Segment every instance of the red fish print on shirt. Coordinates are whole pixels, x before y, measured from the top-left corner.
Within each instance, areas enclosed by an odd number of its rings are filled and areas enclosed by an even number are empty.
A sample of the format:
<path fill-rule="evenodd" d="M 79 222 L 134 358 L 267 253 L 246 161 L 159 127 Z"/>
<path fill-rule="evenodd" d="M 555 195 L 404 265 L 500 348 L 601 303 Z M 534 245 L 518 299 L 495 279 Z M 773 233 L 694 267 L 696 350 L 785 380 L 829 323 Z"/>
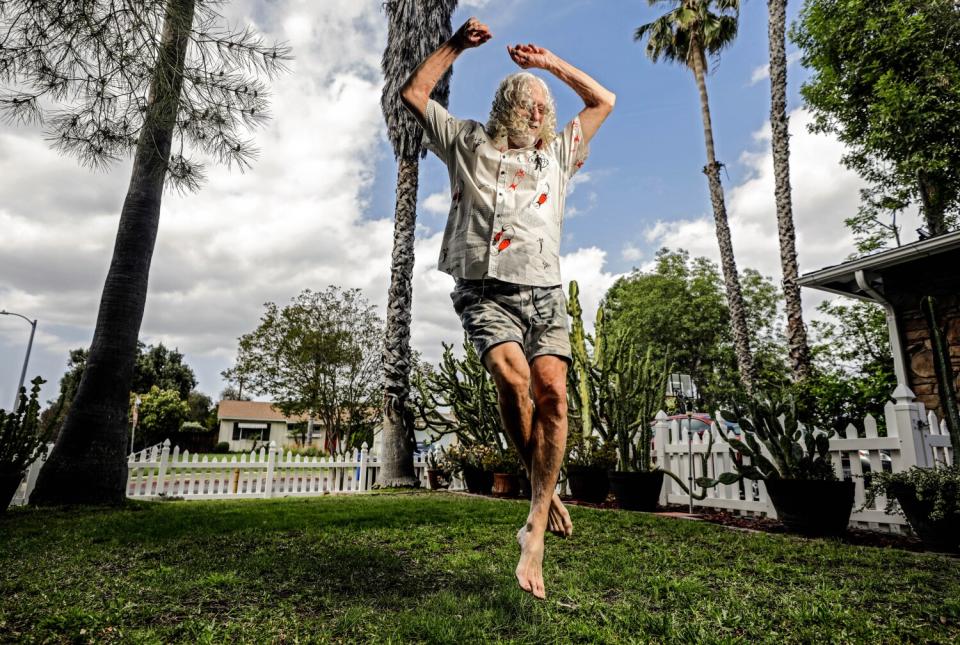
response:
<path fill-rule="evenodd" d="M 506 250 L 510 245 L 512 241 L 513 231 L 513 226 L 500 227 L 502 228 L 494 235 L 492 242 L 498 253 Z"/>
<path fill-rule="evenodd" d="M 538 209 L 547 203 L 549 197 L 550 187 L 547 183 L 545 190 L 539 193 L 535 199 L 532 205 Z"/>
<path fill-rule="evenodd" d="M 522 169 L 518 169 L 515 173 L 513 178 L 513 182 L 509 185 L 509 189 L 516 190 L 520 182 L 525 176 L 525 171 Z"/>

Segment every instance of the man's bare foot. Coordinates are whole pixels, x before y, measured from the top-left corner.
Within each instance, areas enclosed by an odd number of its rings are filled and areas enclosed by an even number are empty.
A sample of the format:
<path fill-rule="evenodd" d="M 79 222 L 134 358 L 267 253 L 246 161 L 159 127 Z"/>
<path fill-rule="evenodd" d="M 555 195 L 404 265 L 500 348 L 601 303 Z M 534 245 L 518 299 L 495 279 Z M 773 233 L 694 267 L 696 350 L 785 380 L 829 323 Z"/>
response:
<path fill-rule="evenodd" d="M 527 526 L 523 526 L 516 536 L 521 546 L 521 556 L 515 572 L 520 587 L 539 599 L 544 599 L 546 595 L 542 573 L 542 565 L 544 546 L 542 537 L 538 540 L 527 531 Z"/>
<path fill-rule="evenodd" d="M 549 511 L 547 528 L 550 532 L 559 537 L 568 537 L 572 535 L 573 529 L 572 521 L 567 510 L 561 501 L 558 494 L 554 493 Z"/>

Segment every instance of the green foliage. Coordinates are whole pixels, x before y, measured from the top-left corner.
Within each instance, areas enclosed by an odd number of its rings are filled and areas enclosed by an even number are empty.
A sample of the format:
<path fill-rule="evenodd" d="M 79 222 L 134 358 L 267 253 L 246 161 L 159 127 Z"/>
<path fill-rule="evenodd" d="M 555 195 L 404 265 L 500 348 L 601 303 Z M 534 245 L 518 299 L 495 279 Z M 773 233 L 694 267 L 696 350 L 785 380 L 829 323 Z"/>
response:
<path fill-rule="evenodd" d="M 830 463 L 829 440 L 833 434 L 809 429 L 800 424 L 795 404 L 791 398 L 765 400 L 756 397 L 735 407 L 735 412 L 722 412 L 723 420 L 738 423 L 742 432 L 740 439 L 723 429 L 723 423 L 716 424 L 719 430 L 729 444 L 736 472 L 722 474 L 715 480 L 701 477 L 702 485 L 731 484 L 741 479 L 760 480 L 778 479 L 835 481 L 837 477 Z M 746 464 L 744 458 L 748 458 L 750 463 Z"/>
<path fill-rule="evenodd" d="M 214 453 L 223 454 L 230 452 L 230 447 L 229 442 L 222 441 L 217 443 L 213 450 Z"/>
<path fill-rule="evenodd" d="M 19 394 L 19 402 L 16 410 L 9 412 L 0 409 L 0 473 L 7 474 L 23 473 L 32 462 L 46 455 L 47 436 L 42 432 L 39 417 L 40 407 L 38 398 L 41 387 L 45 381 L 39 376 L 32 379 L 29 399 L 25 387 L 21 387 Z"/>
<path fill-rule="evenodd" d="M 140 395 L 139 416 L 138 427 L 140 435 L 145 443 L 149 444 L 158 443 L 170 437 L 173 442 L 176 433 L 180 430 L 189 413 L 189 407 L 186 401 L 181 400 L 179 393 L 175 390 L 169 389 L 165 390 L 153 385 L 148 392 Z"/>
<path fill-rule="evenodd" d="M 206 400 L 212 406 L 207 396 L 192 390 L 197 384 L 193 369 L 184 362 L 183 354 L 176 349 L 170 350 L 161 343 L 155 346 L 138 341 L 132 388 L 133 393 L 147 393 L 154 385 L 163 390 L 175 390 L 180 398 L 191 403 L 190 420 L 205 423 L 212 427 L 216 425 L 215 411 L 212 424 L 208 413 L 205 419 L 199 412 L 200 401 Z M 61 377 L 58 398 L 54 401 L 48 401 L 48 407 L 41 416 L 44 432 L 53 438 L 57 436 L 78 389 L 86 365 L 88 349 L 79 348 L 70 351 L 66 373 Z M 199 397 L 192 403 L 191 397 Z"/>
<path fill-rule="evenodd" d="M 722 278 L 716 265 L 705 258 L 691 258 L 686 251 L 661 249 L 657 254 L 655 267 L 649 272 L 636 271 L 620 279 L 609 289 L 602 304 L 605 320 L 613 335 L 626 333 L 636 355 L 643 356 L 651 347 L 655 356 L 670 356 L 672 371 L 691 375 L 708 410 L 727 405 L 733 400 L 739 389 L 739 377 L 730 329 L 730 318 Z M 759 383 L 763 389 L 778 389 L 784 385 L 788 370 L 782 318 L 778 309 L 781 297 L 775 283 L 748 268 L 741 277 L 749 331 L 760 378 Z"/>
<path fill-rule="evenodd" d="M 466 447 L 477 445 L 489 446 L 501 451 L 505 449 L 500 437 L 501 425 L 497 392 L 492 378 L 484 367 L 473 345 L 464 338 L 464 357 L 458 360 L 453 353 L 453 346 L 443 343 L 444 350 L 438 370 L 418 369 L 414 376 L 415 396 L 411 398 L 417 414 L 426 428 L 438 436 L 452 434 L 456 436 L 459 444 Z"/>
<path fill-rule="evenodd" d="M 191 390 L 186 399 L 189 409 L 188 420 L 199 424 L 208 429 L 214 430 L 217 426 L 217 412 L 211 397 L 196 390 Z"/>
<path fill-rule="evenodd" d="M 504 452 L 490 445 L 476 443 L 467 445 L 457 443 L 448 447 L 444 452 L 444 459 L 449 464 L 451 473 L 462 473 L 465 468 L 491 471 L 491 468 L 499 463 L 500 458 L 499 453 Z"/>
<path fill-rule="evenodd" d="M 906 200 L 920 206 L 931 234 L 940 234 L 956 226 L 960 212 L 960 15 L 953 0 L 807 0 L 790 36 L 803 50 L 803 65 L 814 72 L 800 90 L 814 115 L 813 131 L 834 133 L 848 148 L 844 163 L 871 183 L 871 199 L 880 211 L 897 212 Z M 867 211 L 877 210 L 867 203 Z"/>
<path fill-rule="evenodd" d="M 231 382 L 243 382 L 246 391 L 270 396 L 279 410 L 289 417 L 304 415 L 314 418 L 326 431 L 328 451 L 359 448 L 363 442 L 372 443 L 373 431 L 379 424 L 382 416 L 383 376 L 381 353 L 383 345 L 383 323 L 358 289 L 343 290 L 334 285 L 321 292 L 305 290 L 283 308 L 269 301 L 257 329 L 241 337 L 235 366 L 222 374 Z"/>
<path fill-rule="evenodd" d="M 610 442 L 604 442 L 595 435 L 587 437 L 580 434 L 571 434 L 568 438 L 566 449 L 565 461 L 568 466 L 570 465 L 609 470 L 616 467 L 618 459 L 616 445 Z"/>
<path fill-rule="evenodd" d="M 654 360 L 651 346 L 640 359 L 626 329 L 613 333 L 606 326 L 603 307 L 598 309 L 594 337 L 587 336 L 582 325 L 578 283 L 571 280 L 568 312 L 572 319 L 571 343 L 574 357 L 568 392 L 575 418 L 581 423 L 582 431 L 573 433 L 588 438 L 596 434 L 605 445 L 616 446 L 621 470 L 651 470 L 649 422 L 655 413 L 664 406 L 666 382 L 670 370 L 664 360 Z M 641 438 L 638 446 L 636 439 L 638 432 Z M 592 345 L 592 356 L 586 347 Z"/>
<path fill-rule="evenodd" d="M 923 468 L 915 466 L 906 471 L 896 472 L 881 472 L 872 474 L 870 483 L 866 490 L 866 506 L 873 506 L 878 495 L 886 497 L 886 512 L 903 514 L 896 499 L 897 492 L 904 490 L 914 492 L 919 502 L 931 504 L 931 511 L 928 519 L 932 521 L 940 521 L 952 516 L 960 516 L 960 467 L 955 465 L 936 468 Z"/>
<path fill-rule="evenodd" d="M 647 0 L 651 6 L 662 4 L 674 5 L 673 9 L 653 22 L 643 25 L 636 30 L 634 38 L 637 42 L 647 38 L 646 54 L 655 63 L 661 58 L 694 69 L 693 58 L 700 57 L 705 62 L 706 55 L 717 55 L 734 41 L 738 32 L 739 0 Z"/>
<path fill-rule="evenodd" d="M 802 415 L 809 418 L 814 426 L 841 431 L 851 424 L 863 431 L 863 419 L 868 414 L 874 416 L 883 431 L 884 407 L 896 385 L 885 313 L 881 307 L 872 303 L 860 302 L 845 304 L 844 299 L 833 302 L 826 301 L 818 307 L 818 311 L 829 316 L 812 322 L 815 341 L 812 347 L 813 369 L 809 379 L 795 388 L 798 406 L 802 405 Z"/>
<path fill-rule="evenodd" d="M 180 432 L 199 433 L 211 432 L 211 429 L 197 422 L 193 421 L 185 421 L 180 427 Z"/>

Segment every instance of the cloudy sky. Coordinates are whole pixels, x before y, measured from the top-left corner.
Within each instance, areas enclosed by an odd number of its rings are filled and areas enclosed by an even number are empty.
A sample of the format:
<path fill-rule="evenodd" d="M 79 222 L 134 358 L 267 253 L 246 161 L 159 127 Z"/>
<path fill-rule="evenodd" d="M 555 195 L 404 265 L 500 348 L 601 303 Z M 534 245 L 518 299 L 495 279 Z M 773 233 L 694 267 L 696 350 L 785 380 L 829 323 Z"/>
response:
<path fill-rule="evenodd" d="M 231 24 L 251 24 L 270 38 L 288 42 L 294 50 L 293 72 L 273 84 L 273 121 L 255 136 L 263 154 L 245 175 L 212 168 L 206 186 L 197 195 L 165 195 L 141 337 L 180 349 L 197 373 L 201 390 L 215 397 L 225 385 L 218 374 L 234 360 L 237 337 L 255 327 L 266 301 L 284 303 L 305 288 L 321 289 L 330 284 L 359 288 L 383 312 L 388 284 L 396 166 L 386 136 L 379 105 L 382 84 L 379 63 L 387 34 L 381 0 L 239 0 L 224 7 Z M 564 280 L 578 279 L 589 317 L 607 288 L 622 273 L 647 265 L 659 247 L 684 248 L 696 255 L 718 258 L 706 183 L 700 107 L 691 74 L 678 67 L 648 62 L 632 31 L 658 14 L 641 2 L 461 0 L 455 25 L 475 14 L 489 24 L 495 38 L 457 61 L 452 82 L 451 111 L 462 118 L 485 119 L 498 80 L 515 69 L 504 49 L 510 43 L 535 41 L 592 74 L 618 95 L 617 108 L 593 141 L 591 155 L 569 199 L 562 262 Z M 2 125 L 0 131 L 0 308 L 40 319 L 29 374 L 46 377 L 45 398 L 53 398 L 70 349 L 89 344 L 130 170 L 129 162 L 96 174 L 49 150 L 39 130 Z M 708 81 L 719 159 L 727 165 L 724 179 L 738 263 L 779 279 L 769 135 L 765 2 L 744 3 L 739 39 L 716 65 Z M 841 220 L 856 211 L 860 181 L 838 164 L 843 149 L 835 140 L 806 132 L 808 120 L 797 90 L 805 74 L 793 52 L 790 73 L 793 190 L 802 272 L 842 261 L 854 248 Z M 431 362 L 439 358 L 441 340 L 459 342 L 462 333 L 449 301 L 452 279 L 435 268 L 449 197 L 444 167 L 432 156 L 422 163 L 412 344 Z M 11 404 L 30 330 L 25 321 L 0 315 L 0 408 Z M 575 93 L 548 77 L 563 122 L 582 107 Z M 808 311 L 820 300 L 805 293 Z"/>

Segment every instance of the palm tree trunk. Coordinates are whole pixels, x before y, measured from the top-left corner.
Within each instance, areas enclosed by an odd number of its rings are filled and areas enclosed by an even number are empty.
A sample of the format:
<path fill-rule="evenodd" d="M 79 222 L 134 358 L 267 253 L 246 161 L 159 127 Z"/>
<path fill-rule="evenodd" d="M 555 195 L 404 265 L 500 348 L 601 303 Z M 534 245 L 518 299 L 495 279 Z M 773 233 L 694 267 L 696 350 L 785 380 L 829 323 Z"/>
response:
<path fill-rule="evenodd" d="M 772 147 L 775 182 L 775 193 L 787 326 L 787 337 L 791 367 L 796 381 L 803 381 L 809 376 L 811 367 L 809 346 L 802 316 L 801 292 L 798 283 L 798 266 L 795 229 L 792 213 L 791 190 L 789 171 L 789 125 L 786 107 L 787 65 L 785 50 L 785 32 L 786 0 L 768 0 L 770 65 Z"/>
<path fill-rule="evenodd" d="M 414 433 L 411 417 L 405 412 L 410 390 L 410 373 L 412 365 L 410 338 L 415 229 L 419 163 L 417 156 L 399 158 L 394 237 L 391 267 L 391 283 L 388 296 L 386 337 L 383 357 L 385 373 L 385 390 L 382 443 L 382 465 L 378 485 L 387 487 L 416 486 L 418 482 L 413 465 Z"/>
<path fill-rule="evenodd" d="M 112 259 L 102 294 L 92 345 L 79 387 L 56 444 L 38 477 L 30 502 L 39 505 L 80 504 L 121 504 L 125 499 L 127 476 L 127 415 L 139 333 L 145 306 L 150 264 L 157 233 L 166 166 L 168 161 L 182 83 L 182 71 L 196 0 L 169 0 L 157 64 L 151 86 L 147 113 L 136 151 L 130 184 L 122 209 Z"/>
<path fill-rule="evenodd" d="M 702 51 L 691 43 L 691 48 L 695 53 L 691 61 L 700 97 L 707 158 L 707 164 L 703 170 L 708 179 L 727 298 L 731 319 L 731 326 L 740 377 L 748 394 L 752 394 L 757 380 L 756 368 L 750 348 L 749 331 L 726 211 L 723 191 L 720 179 L 720 165 L 716 160 L 708 98 L 705 82 L 705 72 L 706 62 Z"/>

